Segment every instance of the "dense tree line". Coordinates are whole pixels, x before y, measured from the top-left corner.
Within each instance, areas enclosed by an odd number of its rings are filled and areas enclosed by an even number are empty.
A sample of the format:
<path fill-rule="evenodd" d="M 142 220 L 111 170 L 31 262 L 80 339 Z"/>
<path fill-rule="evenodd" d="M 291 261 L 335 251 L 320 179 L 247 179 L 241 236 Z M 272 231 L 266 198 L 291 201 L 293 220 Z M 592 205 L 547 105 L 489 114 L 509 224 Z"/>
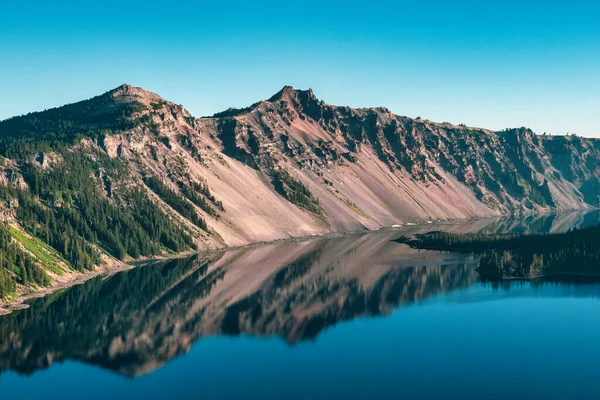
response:
<path fill-rule="evenodd" d="M 503 234 L 495 235 L 466 233 L 468 234 L 458 234 L 446 232 L 434 232 L 418 235 L 413 238 L 401 237 L 397 241 L 406 243 L 416 248 L 455 251 L 463 251 L 480 253 L 480 270 L 487 274 L 502 278 L 530 278 L 553 274 L 573 273 L 592 274 L 600 274 L 600 225 L 567 231 L 563 233 L 543 234 Z"/>
<path fill-rule="evenodd" d="M 106 174 L 124 175 L 126 172 L 120 164 L 113 165 L 108 157 L 97 154 L 95 161 L 74 152 L 64 152 L 60 163 L 49 171 L 30 165 L 23 166 L 23 176 L 30 190 L 23 190 L 4 185 L 0 191 L 0 198 L 8 202 L 18 198 L 17 219 L 26 230 L 54 248 L 77 270 L 93 269 L 100 261 L 99 251 L 89 244 L 94 244 L 120 260 L 128 255 L 134 258 L 159 254 L 165 249 L 176 252 L 194 247 L 192 238 L 185 230 L 178 226 L 148 198 L 147 194 L 137 189 L 126 189 L 120 194 L 120 198 L 112 200 L 102 193 L 98 183 L 92 176 L 101 169 Z"/>
<path fill-rule="evenodd" d="M 192 203 L 189 202 L 183 197 L 163 183 L 157 176 L 149 176 L 144 178 L 144 183 L 165 202 L 181 215 L 203 230 L 208 232 L 208 227 L 205 220 L 198 215 Z"/>
<path fill-rule="evenodd" d="M 14 294 L 16 290 L 16 284 L 46 286 L 50 284 L 50 277 L 46 274 L 44 270 L 37 265 L 33 257 L 22 249 L 10 233 L 4 223 L 0 223 L 0 299 Z"/>
<path fill-rule="evenodd" d="M 17 217 L 22 226 L 29 232 L 54 248 L 68 261 L 73 268 L 82 271 L 86 269 L 91 270 L 100 260 L 98 252 L 89 245 L 80 235 L 76 226 L 73 226 L 71 219 L 75 214 L 68 209 L 53 209 L 46 206 L 26 191 L 19 190 L 14 194 L 18 200 Z"/>
<path fill-rule="evenodd" d="M 41 151 L 49 151 L 73 144 L 82 137 L 99 138 L 108 134 L 132 128 L 135 123 L 135 115 L 145 109 L 144 105 L 138 102 L 123 103 L 116 103 L 114 98 L 108 93 L 93 98 L 89 100 L 71 104 L 41 112 L 35 112 L 11 118 L 0 122 L 0 154 L 12 158 L 20 158 L 26 155 Z"/>
<path fill-rule="evenodd" d="M 78 269 L 91 267 L 99 261 L 94 256 L 95 252 L 85 241 L 97 244 L 117 258 L 122 259 L 127 255 L 134 257 L 155 255 L 160 253 L 163 246 L 171 251 L 178 252 L 193 246 L 193 242 L 189 235 L 179 227 L 151 201 L 145 193 L 135 189 L 124 189 L 119 198 L 111 201 L 99 190 L 99 182 L 90 178 L 96 171 L 103 170 L 106 175 L 124 176 L 127 172 L 122 165 L 101 154 L 96 154 L 95 161 L 75 153 L 65 152 L 61 163 L 49 172 L 32 166 L 24 170 L 24 177 L 30 188 L 30 192 L 20 192 L 18 216 L 36 234 L 59 251 Z M 38 197 L 33 198 L 30 193 Z"/>
<path fill-rule="evenodd" d="M 88 100 L 57 108 L 0 121 L 0 155 L 17 161 L 14 167 L 2 162 L 3 172 L 10 182 L 21 174 L 26 185 L 14 184 L 0 185 L 0 199 L 10 211 L 27 234 L 0 231 L 0 296 L 15 292 L 17 284 L 30 285 L 47 285 L 51 280 L 43 270 L 56 272 L 65 265 L 79 271 L 90 270 L 100 263 L 103 251 L 119 259 L 158 255 L 166 251 L 179 252 L 196 247 L 189 230 L 181 226 L 151 200 L 147 192 L 131 182 L 136 179 L 129 174 L 129 161 L 110 157 L 101 151 L 75 146 L 82 138 L 89 138 L 103 148 L 105 136 L 129 129 L 143 122 L 140 113 L 147 109 L 142 103 L 116 101 L 111 92 Z M 192 204 L 161 187 L 155 187 L 170 205 L 207 231 L 206 223 L 196 213 Z M 190 187 L 190 197 L 217 215 L 214 207 L 222 210 L 222 204 L 214 198 L 206 186 Z"/>
<path fill-rule="evenodd" d="M 317 214 L 321 214 L 322 212 L 318 198 L 314 197 L 307 186 L 305 185 L 299 180 L 293 177 L 285 170 L 280 168 L 274 171 L 272 183 L 276 191 L 290 202 Z"/>
<path fill-rule="evenodd" d="M 224 212 L 224 208 L 222 202 L 216 199 L 206 184 L 193 181 L 188 183 L 179 182 L 178 186 L 185 197 L 208 214 L 214 217 L 218 218 L 219 216 L 218 212 L 209 203 L 209 201 L 220 210 Z"/>

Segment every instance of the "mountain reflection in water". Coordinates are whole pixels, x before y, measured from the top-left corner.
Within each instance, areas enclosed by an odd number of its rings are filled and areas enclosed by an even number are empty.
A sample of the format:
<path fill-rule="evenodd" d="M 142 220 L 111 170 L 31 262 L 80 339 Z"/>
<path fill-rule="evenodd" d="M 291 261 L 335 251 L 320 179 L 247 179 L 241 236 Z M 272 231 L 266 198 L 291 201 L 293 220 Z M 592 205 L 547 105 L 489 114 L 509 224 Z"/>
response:
<path fill-rule="evenodd" d="M 321 332 L 341 321 L 389 314 L 400 306 L 443 293 L 450 299 L 453 291 L 470 287 L 481 281 L 476 271 L 477 259 L 470 255 L 415 250 L 393 242 L 399 233 L 394 231 L 332 238 L 318 238 L 302 242 L 279 243 L 162 262 L 91 280 L 81 285 L 31 301 L 30 307 L 0 318 L 0 374 L 9 370 L 28 375 L 64 360 L 75 360 L 103 367 L 131 377 L 142 375 L 189 351 L 195 342 L 209 336 L 225 335 L 278 336 L 289 344 L 317 338 Z M 516 222 L 507 219 L 490 221 L 476 220 L 441 227 L 456 232 L 476 231 L 499 232 L 525 228 L 538 231 L 557 231 L 593 223 L 599 215 L 574 213 L 566 216 L 547 216 L 532 220 L 528 217 Z M 470 301 L 479 301 L 490 296 L 476 293 Z M 489 283 L 507 290 L 511 284 Z M 420 231 L 432 229 L 426 226 L 413 228 Z"/>
<path fill-rule="evenodd" d="M 374 316 L 391 313 L 397 306 L 441 292 L 467 287 L 478 279 L 475 260 L 470 256 L 414 250 L 391 241 L 398 235 L 393 233 L 317 239 L 299 243 L 282 243 L 169 261 L 137 268 L 105 278 L 97 278 L 59 293 L 33 300 L 30 307 L 0 318 L 0 371 L 14 370 L 20 373 L 30 374 L 55 362 L 70 359 L 98 365 L 129 376 L 137 376 L 153 370 L 190 349 L 194 342 L 206 336 L 247 334 L 261 336 L 279 336 L 290 344 L 317 337 L 320 332 L 337 322 L 363 316 Z"/>

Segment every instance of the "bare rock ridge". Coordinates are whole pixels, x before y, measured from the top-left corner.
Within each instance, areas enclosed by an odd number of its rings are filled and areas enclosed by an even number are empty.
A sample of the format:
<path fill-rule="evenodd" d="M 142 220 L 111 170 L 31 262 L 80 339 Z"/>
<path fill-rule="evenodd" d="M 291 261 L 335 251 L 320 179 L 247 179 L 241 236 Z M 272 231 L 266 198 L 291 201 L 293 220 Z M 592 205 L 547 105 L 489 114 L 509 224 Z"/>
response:
<path fill-rule="evenodd" d="M 123 85 L 104 94 L 84 101 L 0 121 L 0 182 L 3 188 L 0 214 L 14 228 L 40 240 L 57 250 L 75 269 L 90 268 L 99 262 L 94 252 L 99 249 L 105 257 L 125 260 L 184 250 L 223 247 L 338 231 L 373 229 L 408 223 L 556 210 L 587 209 L 600 206 L 600 141 L 574 136 L 540 136 L 525 128 L 509 129 L 498 132 L 395 115 L 385 108 L 354 108 L 330 105 L 317 98 L 312 90 L 296 90 L 288 85 L 270 98 L 242 109 L 230 109 L 207 118 L 194 118 L 185 108 L 144 89 Z M 67 248 L 61 232 L 70 232 L 81 240 L 72 250 Z M 34 215 L 48 215 L 57 221 L 41 228 Z M 44 257 L 33 254 L 43 269 Z M 9 271 L 7 277 L 16 279 L 16 271 Z"/>

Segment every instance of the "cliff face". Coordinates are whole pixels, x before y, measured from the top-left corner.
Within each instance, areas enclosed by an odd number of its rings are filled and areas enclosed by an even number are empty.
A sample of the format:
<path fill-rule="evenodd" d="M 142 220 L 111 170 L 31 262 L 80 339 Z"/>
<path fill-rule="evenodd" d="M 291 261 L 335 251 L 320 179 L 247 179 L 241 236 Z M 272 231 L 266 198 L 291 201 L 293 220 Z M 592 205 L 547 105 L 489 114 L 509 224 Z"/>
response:
<path fill-rule="evenodd" d="M 216 123 L 225 153 L 251 166 L 265 170 L 282 165 L 308 175 L 310 171 L 323 180 L 313 179 L 315 185 L 324 183 L 345 201 L 357 204 L 370 217 L 385 225 L 392 217 L 416 218 L 457 218 L 487 214 L 545 210 L 550 208 L 563 209 L 584 208 L 598 204 L 598 141 L 573 137 L 553 137 L 539 136 L 524 128 L 496 132 L 397 116 L 382 108 L 360 109 L 332 106 L 318 100 L 311 91 L 299 91 L 286 87 L 272 98 L 247 109 L 218 114 Z"/>
<path fill-rule="evenodd" d="M 269 99 L 240 110 L 231 109 L 209 118 L 194 119 L 181 107 L 155 98 L 140 89 L 127 87 L 116 91 L 119 97 L 143 102 L 149 109 L 135 128 L 103 139 L 102 147 L 109 155 L 138 162 L 142 170 L 148 170 L 173 183 L 174 188 L 189 180 L 205 183 L 224 208 L 218 219 L 204 214 L 211 229 L 218 233 L 220 244 L 236 245 L 263 240 L 340 230 L 370 229 L 404 223 L 438 219 L 453 219 L 523 212 L 589 208 L 598 205 L 600 148 L 597 140 L 574 137 L 541 137 L 524 128 L 495 132 L 396 116 L 384 108 L 356 109 L 329 105 L 317 99 L 311 90 L 301 91 L 286 87 Z"/>
<path fill-rule="evenodd" d="M 65 266 L 81 263 L 86 268 L 99 261 L 88 245 L 112 258 L 124 259 L 155 255 L 166 249 L 177 252 L 189 247 L 212 248 L 336 231 L 368 229 L 439 219 L 454 219 L 524 212 L 590 208 L 599 205 L 600 173 L 600 142 L 591 138 L 538 136 L 526 128 L 497 132 L 398 116 L 383 108 L 356 109 L 329 105 L 316 98 L 312 90 L 304 91 L 286 87 L 272 97 L 244 109 L 231 109 L 208 118 L 194 118 L 182 107 L 142 89 L 124 85 L 93 99 L 0 122 L 0 182 L 6 189 L 2 197 L 1 213 L 11 225 L 53 246 L 66 260 Z M 67 229 L 86 241 L 73 245 L 52 233 Z M 33 215 L 47 215 L 57 220 L 40 227 Z M 42 257 L 33 254 L 43 268 Z M 17 273 L 9 270 L 9 278 Z"/>

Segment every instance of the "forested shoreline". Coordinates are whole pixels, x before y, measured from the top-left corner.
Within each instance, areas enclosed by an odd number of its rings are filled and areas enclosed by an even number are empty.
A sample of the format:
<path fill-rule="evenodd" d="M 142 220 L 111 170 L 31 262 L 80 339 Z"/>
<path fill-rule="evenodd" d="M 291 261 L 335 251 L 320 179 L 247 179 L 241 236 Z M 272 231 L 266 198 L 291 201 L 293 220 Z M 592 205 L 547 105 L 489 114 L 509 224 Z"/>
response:
<path fill-rule="evenodd" d="M 55 276 L 60 276 L 69 270 L 80 272 L 91 271 L 103 263 L 102 254 L 117 260 L 132 259 L 177 253 L 196 248 L 193 231 L 183 226 L 151 198 L 150 191 L 167 193 L 167 203 L 186 212 L 186 216 L 201 229 L 209 231 L 205 221 L 196 211 L 192 202 L 163 185 L 160 178 L 149 174 L 143 182 L 129 160 L 109 157 L 101 148 L 106 137 L 131 128 L 139 124 L 140 113 L 147 108 L 139 102 L 117 103 L 112 96 L 106 94 L 87 101 L 11 119 L 0 122 L 0 175 L 6 180 L 0 184 L 0 209 L 4 215 L 0 229 L 0 301 L 13 299 L 17 294 L 51 285 Z M 209 193 L 208 188 L 199 186 L 189 189 L 186 194 L 200 204 Z M 84 138 L 97 144 L 84 149 L 81 143 Z M 145 188 L 143 183 L 153 183 L 151 187 Z"/>
<path fill-rule="evenodd" d="M 403 236 L 395 241 L 407 244 L 412 247 L 421 249 L 478 253 L 480 255 L 479 272 L 483 275 L 497 279 L 520 278 L 537 278 L 557 274 L 581 274 L 600 275 L 600 225 L 572 230 L 562 233 L 534 234 L 476 234 L 472 233 L 460 234 L 438 231 L 415 235 L 411 238 Z"/>

